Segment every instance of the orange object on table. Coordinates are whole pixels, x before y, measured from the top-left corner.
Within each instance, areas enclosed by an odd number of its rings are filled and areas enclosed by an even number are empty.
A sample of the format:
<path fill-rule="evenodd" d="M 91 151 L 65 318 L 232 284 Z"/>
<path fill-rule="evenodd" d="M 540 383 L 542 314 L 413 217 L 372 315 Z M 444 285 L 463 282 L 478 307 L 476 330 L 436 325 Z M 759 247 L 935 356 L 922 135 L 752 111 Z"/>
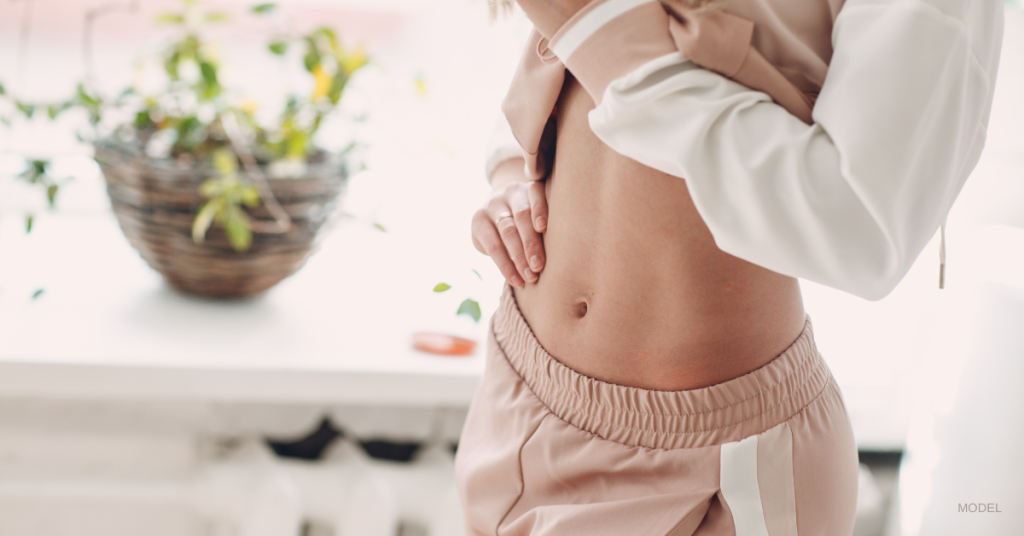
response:
<path fill-rule="evenodd" d="M 458 356 L 466 356 L 472 354 L 477 344 L 475 341 L 460 337 L 441 333 L 425 332 L 413 333 L 413 347 L 418 350 L 439 355 Z"/>

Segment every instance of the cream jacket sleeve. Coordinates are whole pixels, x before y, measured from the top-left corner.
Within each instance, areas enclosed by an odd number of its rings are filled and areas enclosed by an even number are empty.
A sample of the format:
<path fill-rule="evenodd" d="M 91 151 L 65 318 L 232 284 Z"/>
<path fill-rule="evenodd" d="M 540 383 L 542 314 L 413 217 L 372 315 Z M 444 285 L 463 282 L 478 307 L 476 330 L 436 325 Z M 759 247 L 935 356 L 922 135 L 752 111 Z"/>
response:
<path fill-rule="evenodd" d="M 897 285 L 944 219 L 984 148 L 1003 31 L 1003 3 L 998 0 L 848 0 L 836 19 L 833 34 L 834 56 L 808 126 L 767 97 L 685 60 L 678 53 L 649 57 L 637 67 L 642 52 L 633 51 L 628 70 L 608 73 L 608 65 L 588 60 L 586 54 L 649 38 L 642 24 L 618 24 L 611 43 L 607 29 L 622 17 L 637 16 L 637 7 L 650 4 L 645 0 L 608 0 L 574 17 L 559 30 L 552 48 L 599 103 L 588 118 L 594 133 L 614 150 L 662 172 L 685 178 L 696 206 L 721 250 L 780 273 L 812 280 L 869 299 L 881 299 Z"/>

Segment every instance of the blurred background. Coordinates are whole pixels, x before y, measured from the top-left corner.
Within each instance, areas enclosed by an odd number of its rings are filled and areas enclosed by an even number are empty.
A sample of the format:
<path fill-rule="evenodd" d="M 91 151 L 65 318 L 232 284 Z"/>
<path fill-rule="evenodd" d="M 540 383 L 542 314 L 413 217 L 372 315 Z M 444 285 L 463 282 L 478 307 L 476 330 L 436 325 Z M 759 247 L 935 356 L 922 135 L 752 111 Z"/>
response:
<path fill-rule="evenodd" d="M 14 0 L 0 3 L 0 477 L 0 535 L 462 535 L 451 460 L 470 399 L 482 369 L 486 326 L 500 294 L 502 277 L 469 243 L 469 220 L 488 192 L 482 169 L 489 136 L 530 26 L 520 11 L 493 18 L 485 0 L 284 0 L 269 4 L 229 1 L 186 3 L 179 0 Z M 1024 142 L 1019 132 L 1024 115 L 1024 12 L 1007 2 L 1003 56 L 986 151 L 948 219 L 946 289 L 938 290 L 938 236 L 894 293 L 872 303 L 802 281 L 819 345 L 844 393 L 862 457 L 857 535 L 1018 534 L 1024 531 L 1024 464 L 1016 447 L 1024 437 Z M 271 193 L 280 211 L 260 209 L 249 219 L 237 210 Z M 255 188 L 237 180 L 248 160 L 267 171 Z"/>

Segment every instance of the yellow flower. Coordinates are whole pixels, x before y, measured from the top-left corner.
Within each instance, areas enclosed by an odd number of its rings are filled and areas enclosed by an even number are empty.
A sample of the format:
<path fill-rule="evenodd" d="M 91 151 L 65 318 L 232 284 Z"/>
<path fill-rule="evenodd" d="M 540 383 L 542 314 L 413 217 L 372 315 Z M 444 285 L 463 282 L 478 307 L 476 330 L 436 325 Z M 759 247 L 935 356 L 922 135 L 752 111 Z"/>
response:
<path fill-rule="evenodd" d="M 259 108 L 259 103 L 253 99 L 247 98 L 243 98 L 239 108 L 245 113 L 250 114 L 254 114 Z"/>
<path fill-rule="evenodd" d="M 324 70 L 321 65 L 317 65 L 313 71 L 315 85 L 311 100 L 315 102 L 326 96 L 331 87 L 332 82 L 331 78 Z"/>

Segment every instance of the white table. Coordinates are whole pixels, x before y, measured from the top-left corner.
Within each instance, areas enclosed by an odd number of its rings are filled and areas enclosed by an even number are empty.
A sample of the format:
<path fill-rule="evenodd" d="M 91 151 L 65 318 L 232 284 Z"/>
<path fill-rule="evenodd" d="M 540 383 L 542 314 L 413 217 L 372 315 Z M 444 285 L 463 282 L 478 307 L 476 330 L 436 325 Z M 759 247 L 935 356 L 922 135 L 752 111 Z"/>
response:
<path fill-rule="evenodd" d="M 424 329 L 441 329 L 483 340 L 485 319 L 477 326 L 466 318 L 456 318 L 449 302 L 432 294 L 428 279 L 412 277 L 393 263 L 402 242 L 353 224 L 341 227 L 303 271 L 262 297 L 240 302 L 218 302 L 187 296 L 170 288 L 130 250 L 112 217 L 56 217 L 42 220 L 32 236 L 22 238 L 4 234 L 3 289 L 0 299 L 0 393 L 4 396 L 58 397 L 95 397 L 111 399 L 185 398 L 219 401 L 300 402 L 461 406 L 468 403 L 483 367 L 480 346 L 472 357 L 444 357 L 418 352 L 411 347 L 411 332 Z M 46 289 L 38 299 L 31 299 L 32 286 Z"/>

